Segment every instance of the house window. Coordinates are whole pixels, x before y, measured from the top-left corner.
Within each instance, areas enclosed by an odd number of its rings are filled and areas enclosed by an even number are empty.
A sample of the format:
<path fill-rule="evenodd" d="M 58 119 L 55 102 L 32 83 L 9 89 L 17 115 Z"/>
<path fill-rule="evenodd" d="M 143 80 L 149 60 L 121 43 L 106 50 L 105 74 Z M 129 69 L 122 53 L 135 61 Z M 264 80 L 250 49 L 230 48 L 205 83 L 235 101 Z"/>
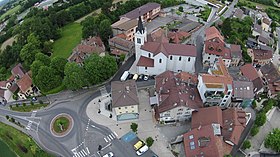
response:
<path fill-rule="evenodd" d="M 170 60 L 172 60 L 172 56 L 170 56 Z"/>
<path fill-rule="evenodd" d="M 145 67 L 145 70 L 147 70 L 147 67 Z"/>
<path fill-rule="evenodd" d="M 134 108 L 134 106 L 131 106 L 131 108 Z"/>
<path fill-rule="evenodd" d="M 122 112 L 118 112 L 121 114 L 122 114 Z"/>
<path fill-rule="evenodd" d="M 178 111 L 183 111 L 182 107 L 181 109 L 178 109 Z"/>
<path fill-rule="evenodd" d="M 182 57 L 181 59 L 181 55 L 179 58 L 179 61 L 181 61 Z"/>
<path fill-rule="evenodd" d="M 223 102 L 226 102 L 226 100 L 223 100 Z"/>
<path fill-rule="evenodd" d="M 162 63 L 162 59 L 159 59 L 159 63 Z"/>
<path fill-rule="evenodd" d="M 131 111 L 134 112 L 134 110 Z"/>
<path fill-rule="evenodd" d="M 178 112 L 177 115 L 182 115 L 182 112 Z"/>
<path fill-rule="evenodd" d="M 210 57 L 208 57 L 208 60 L 210 60 Z"/>
<path fill-rule="evenodd" d="M 124 108 L 127 109 L 127 107 Z"/>
<path fill-rule="evenodd" d="M 125 112 L 128 113 L 128 111 Z"/>
<path fill-rule="evenodd" d="M 228 91 L 227 95 L 230 95 L 231 93 L 232 92 Z"/>
<path fill-rule="evenodd" d="M 189 56 L 188 61 L 189 63 L 191 59 L 191 58 Z"/>
<path fill-rule="evenodd" d="M 150 52 L 148 55 L 149 59 L 151 56 Z"/>
<path fill-rule="evenodd" d="M 141 39 L 139 38 L 137 38 L 137 43 L 140 44 L 141 44 Z"/>
<path fill-rule="evenodd" d="M 118 108 L 121 109 L 121 107 Z"/>

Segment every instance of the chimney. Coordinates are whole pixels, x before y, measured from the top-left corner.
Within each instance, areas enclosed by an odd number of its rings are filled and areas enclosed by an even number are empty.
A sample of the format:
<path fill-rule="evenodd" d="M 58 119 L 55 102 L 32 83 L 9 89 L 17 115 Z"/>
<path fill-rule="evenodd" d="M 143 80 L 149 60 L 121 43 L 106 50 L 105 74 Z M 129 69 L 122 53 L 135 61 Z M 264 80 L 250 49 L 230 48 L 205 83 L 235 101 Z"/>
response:
<path fill-rule="evenodd" d="M 199 131 L 201 128 L 201 123 L 198 128 Z"/>

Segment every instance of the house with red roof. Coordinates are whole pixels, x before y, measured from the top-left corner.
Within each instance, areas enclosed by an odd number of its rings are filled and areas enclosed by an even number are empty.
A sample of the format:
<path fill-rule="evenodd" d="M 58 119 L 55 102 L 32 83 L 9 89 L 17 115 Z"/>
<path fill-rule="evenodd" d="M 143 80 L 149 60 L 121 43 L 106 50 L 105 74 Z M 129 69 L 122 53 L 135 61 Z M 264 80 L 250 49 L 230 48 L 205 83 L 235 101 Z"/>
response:
<path fill-rule="evenodd" d="M 242 59 L 242 53 L 240 45 L 236 45 L 228 44 L 224 42 L 224 38 L 220 33 L 216 27 L 212 26 L 212 27 L 206 29 L 205 32 L 205 40 L 203 52 L 203 65 L 208 67 L 212 67 L 218 59 L 219 57 L 223 57 L 222 58 L 225 63 L 226 67 L 233 66 L 237 66 Z"/>
<path fill-rule="evenodd" d="M 138 26 L 135 35 L 135 45 L 136 61 L 137 71 L 139 74 L 156 75 L 164 72 L 168 70 L 172 71 L 177 72 L 183 71 L 193 73 L 195 72 L 195 62 L 197 53 L 196 50 L 196 46 L 191 45 L 168 43 L 168 39 L 162 35 L 160 40 L 154 41 L 147 41 L 147 33 L 144 27 L 140 17 L 139 18 Z"/>
<path fill-rule="evenodd" d="M 250 56 L 252 60 L 254 65 L 265 65 L 270 63 L 273 57 L 273 53 L 272 50 L 255 49 L 247 49 L 247 52 L 249 56 Z"/>
<path fill-rule="evenodd" d="M 232 88 L 233 80 L 226 67 L 224 61 L 220 57 L 217 62 L 214 64 L 213 68 L 209 69 L 208 74 L 199 74 L 198 79 L 198 83 L 199 81 L 197 88 L 199 92 L 201 99 L 205 106 L 215 106 L 217 105 L 222 107 L 226 107 L 230 104 L 233 91 L 233 86 Z"/>
<path fill-rule="evenodd" d="M 185 154 L 188 157 L 206 156 L 213 157 L 222 157 L 230 153 L 233 148 L 233 146 L 238 145 L 239 140 L 241 135 L 250 119 L 244 111 L 234 108 L 230 108 L 222 111 L 220 107 L 214 106 L 213 107 L 203 108 L 198 109 L 192 113 L 192 117 L 191 126 L 191 130 L 183 135 Z"/>
<path fill-rule="evenodd" d="M 203 107 L 203 104 L 200 98 L 198 91 L 196 87 L 198 82 L 197 75 L 192 74 L 185 72 L 176 73 L 171 71 L 167 71 L 155 77 L 155 85 L 157 102 L 155 108 L 155 118 L 160 121 L 166 124 L 174 123 L 178 121 L 183 121 L 187 119 L 191 118 L 192 112 L 197 109 Z"/>
<path fill-rule="evenodd" d="M 104 54 L 105 50 L 105 47 L 100 37 L 91 37 L 81 41 L 81 43 L 76 46 L 73 50 L 73 52 L 68 59 L 69 62 L 74 62 L 80 65 L 82 65 L 84 60 L 89 56 L 94 53 L 100 55 Z"/>

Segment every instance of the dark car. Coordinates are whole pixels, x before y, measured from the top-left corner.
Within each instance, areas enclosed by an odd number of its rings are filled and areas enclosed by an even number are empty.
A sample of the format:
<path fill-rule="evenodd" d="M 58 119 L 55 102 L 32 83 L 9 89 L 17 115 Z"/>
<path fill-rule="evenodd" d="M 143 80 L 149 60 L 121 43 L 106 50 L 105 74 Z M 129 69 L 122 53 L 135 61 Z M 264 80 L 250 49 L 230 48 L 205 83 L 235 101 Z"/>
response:
<path fill-rule="evenodd" d="M 128 78 L 127 79 L 129 80 L 133 78 L 134 74 L 129 74 Z"/>
<path fill-rule="evenodd" d="M 144 74 L 140 74 L 142 75 L 139 75 L 138 80 L 143 80 L 144 76 Z"/>

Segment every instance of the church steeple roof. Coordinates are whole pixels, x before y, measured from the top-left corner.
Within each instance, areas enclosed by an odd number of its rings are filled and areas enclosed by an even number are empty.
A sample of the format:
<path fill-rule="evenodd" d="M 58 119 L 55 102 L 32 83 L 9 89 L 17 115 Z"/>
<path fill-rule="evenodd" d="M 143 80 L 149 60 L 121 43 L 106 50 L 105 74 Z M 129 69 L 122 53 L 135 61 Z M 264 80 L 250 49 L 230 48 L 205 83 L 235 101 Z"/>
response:
<path fill-rule="evenodd" d="M 144 30 L 145 31 L 141 17 L 142 16 L 139 16 L 138 25 L 136 29 L 136 32 L 138 32 L 138 31 L 142 34 L 144 34 Z"/>

